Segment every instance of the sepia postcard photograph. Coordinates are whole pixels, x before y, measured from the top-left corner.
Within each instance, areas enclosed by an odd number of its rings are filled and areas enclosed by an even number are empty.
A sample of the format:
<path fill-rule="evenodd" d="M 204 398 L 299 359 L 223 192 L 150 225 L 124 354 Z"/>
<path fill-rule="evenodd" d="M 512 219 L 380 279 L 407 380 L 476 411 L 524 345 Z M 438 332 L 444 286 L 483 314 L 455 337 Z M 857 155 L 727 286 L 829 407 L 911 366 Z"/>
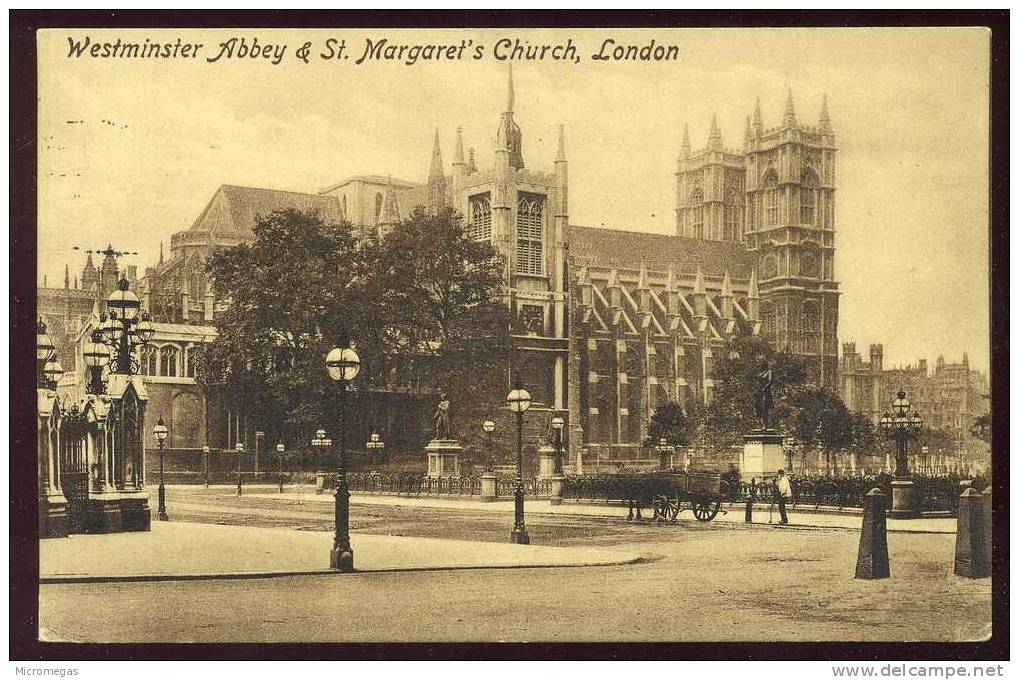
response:
<path fill-rule="evenodd" d="M 386 20 L 353 14 L 218 16 L 20 16 L 21 44 L 31 46 L 12 129 L 11 242 L 16 343 L 27 350 L 34 329 L 35 363 L 14 361 L 23 439 L 11 451 L 21 503 L 11 516 L 12 549 L 26 554 L 20 620 L 32 658 L 179 658 L 320 658 L 323 643 L 379 657 L 377 643 L 413 645 L 389 658 L 580 655 L 608 659 L 614 645 L 643 644 L 647 658 L 746 658 L 752 648 L 780 658 L 908 658 L 1007 659 L 1008 545 L 1007 348 L 992 337 L 992 315 L 1007 319 L 1007 280 L 991 306 L 996 264 L 1007 268 L 1007 227 L 996 222 L 994 146 L 992 138 L 996 68 L 1007 70 L 1007 12 L 850 27 L 834 13 L 807 27 L 756 15 L 755 27 L 638 15 L 567 27 L 563 15 L 517 14 L 518 27 L 492 25 L 500 16 Z M 994 665 L 969 662 L 961 676 L 995 676 Z"/>

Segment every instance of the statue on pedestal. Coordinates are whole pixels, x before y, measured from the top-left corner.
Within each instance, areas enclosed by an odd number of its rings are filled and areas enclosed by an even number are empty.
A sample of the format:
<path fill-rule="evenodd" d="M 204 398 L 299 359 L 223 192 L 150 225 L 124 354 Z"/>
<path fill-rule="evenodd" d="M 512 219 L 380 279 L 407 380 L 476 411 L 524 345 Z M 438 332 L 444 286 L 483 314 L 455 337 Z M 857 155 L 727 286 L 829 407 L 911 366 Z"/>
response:
<path fill-rule="evenodd" d="M 440 401 L 433 417 L 435 425 L 435 440 L 447 440 L 451 439 L 451 427 L 449 411 L 450 409 L 450 403 L 445 392 L 440 393 Z"/>
<path fill-rule="evenodd" d="M 761 431 L 771 431 L 771 418 L 774 407 L 773 388 L 773 373 L 767 361 L 763 361 L 756 381 L 756 391 L 754 399 L 754 407 L 757 417 L 761 420 Z"/>

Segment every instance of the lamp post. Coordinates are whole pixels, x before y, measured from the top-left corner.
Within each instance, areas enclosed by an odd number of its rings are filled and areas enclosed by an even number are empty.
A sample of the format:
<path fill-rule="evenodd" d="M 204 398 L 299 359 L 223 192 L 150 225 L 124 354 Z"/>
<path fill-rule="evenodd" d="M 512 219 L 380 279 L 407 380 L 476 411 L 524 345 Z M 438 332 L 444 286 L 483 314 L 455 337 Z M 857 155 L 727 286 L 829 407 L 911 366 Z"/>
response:
<path fill-rule="evenodd" d="M 553 471 L 553 475 L 558 476 L 563 476 L 563 431 L 565 423 L 562 417 L 557 416 L 551 419 L 551 425 L 555 433 L 555 457 Z"/>
<path fill-rule="evenodd" d="M 366 445 L 366 448 L 370 451 L 371 464 L 373 465 L 377 464 L 377 460 L 381 461 L 381 453 L 376 456 L 376 452 L 384 450 L 385 443 L 377 432 L 372 432 Z"/>
<path fill-rule="evenodd" d="M 485 420 L 482 425 L 482 428 L 485 433 L 486 451 L 484 473 L 492 473 L 492 434 L 495 428 L 495 423 L 491 420 Z"/>
<path fill-rule="evenodd" d="M 237 458 L 237 485 L 236 494 L 240 497 L 242 494 L 242 480 L 241 457 L 244 450 L 244 442 L 238 441 L 235 447 Z"/>
<path fill-rule="evenodd" d="M 669 448 L 667 440 L 664 437 L 659 439 L 657 449 L 659 457 L 659 468 L 663 470 L 668 469 L 670 465 L 668 460 Z"/>
<path fill-rule="evenodd" d="M 166 509 L 165 500 L 164 469 L 164 443 L 168 434 L 168 429 L 164 422 L 161 414 L 159 419 L 153 430 L 153 433 L 158 444 L 159 454 L 159 476 L 157 517 L 158 521 L 168 521 L 168 517 Z"/>
<path fill-rule="evenodd" d="M 204 487 L 208 489 L 209 483 L 209 461 L 210 447 L 206 444 L 202 446 L 203 458 Z"/>
<path fill-rule="evenodd" d="M 139 346 L 147 345 L 154 335 L 155 330 L 146 312 L 140 309 L 139 297 L 129 289 L 129 283 L 123 276 L 118 282 L 117 287 L 106 300 L 107 314 L 100 315 L 100 324 L 92 335 L 92 343 L 105 345 L 109 348 L 108 361 L 111 371 L 119 374 L 130 375 L 137 372 L 138 366 L 134 356 L 134 350 Z M 94 393 L 101 393 L 103 388 L 101 378 L 101 367 L 89 363 L 92 373 L 89 386 Z M 87 365 L 90 360 L 85 358 Z M 92 350 L 97 348 L 87 347 Z"/>
<path fill-rule="evenodd" d="M 787 436 L 784 441 L 785 445 L 786 465 L 786 470 L 787 474 L 791 474 L 793 471 L 793 466 L 796 442 L 794 438 L 790 436 Z"/>
<path fill-rule="evenodd" d="M 280 441 L 276 446 L 278 469 L 277 467 L 278 477 L 278 485 L 279 493 L 283 494 L 283 458 L 285 450 L 285 445 Z"/>
<path fill-rule="evenodd" d="M 514 389 L 510 391 L 507 397 L 507 403 L 510 410 L 515 413 L 517 425 L 517 445 L 516 470 L 514 492 L 514 524 L 511 534 L 511 542 L 519 544 L 529 544 L 529 537 L 525 528 L 524 515 L 524 494 L 522 472 L 522 438 L 524 414 L 529 408 L 531 404 L 531 397 L 528 391 L 524 389 L 519 376 L 516 381 Z"/>
<path fill-rule="evenodd" d="M 917 516 L 917 511 L 914 494 L 915 486 L 910 477 L 908 466 L 908 442 L 911 437 L 917 437 L 922 429 L 923 422 L 919 412 L 909 416 L 911 406 L 905 391 L 900 390 L 892 404 L 894 417 L 886 411 L 878 423 L 886 436 L 896 441 L 897 447 L 894 478 L 891 484 L 892 490 L 892 503 L 891 516 L 900 518 Z"/>
<path fill-rule="evenodd" d="M 344 572 L 353 572 L 353 554 L 349 537 L 349 491 L 346 470 L 344 411 L 347 386 L 358 374 L 360 366 L 360 360 L 355 350 L 349 347 L 342 349 L 335 347 L 327 354 L 325 362 L 329 377 L 337 383 L 339 388 L 336 423 L 339 447 L 337 484 L 335 494 L 335 532 L 333 546 L 330 553 L 330 568 Z"/>

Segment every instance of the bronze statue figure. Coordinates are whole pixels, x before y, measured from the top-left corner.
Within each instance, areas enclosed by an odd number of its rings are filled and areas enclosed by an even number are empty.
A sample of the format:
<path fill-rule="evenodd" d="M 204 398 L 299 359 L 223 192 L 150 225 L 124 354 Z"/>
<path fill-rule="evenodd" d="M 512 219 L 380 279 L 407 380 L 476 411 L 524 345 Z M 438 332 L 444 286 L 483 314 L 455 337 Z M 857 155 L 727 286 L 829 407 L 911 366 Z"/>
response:
<path fill-rule="evenodd" d="M 440 393 L 440 401 L 434 416 L 435 428 L 435 439 L 451 439 L 450 414 L 449 416 L 450 403 L 445 392 Z"/>

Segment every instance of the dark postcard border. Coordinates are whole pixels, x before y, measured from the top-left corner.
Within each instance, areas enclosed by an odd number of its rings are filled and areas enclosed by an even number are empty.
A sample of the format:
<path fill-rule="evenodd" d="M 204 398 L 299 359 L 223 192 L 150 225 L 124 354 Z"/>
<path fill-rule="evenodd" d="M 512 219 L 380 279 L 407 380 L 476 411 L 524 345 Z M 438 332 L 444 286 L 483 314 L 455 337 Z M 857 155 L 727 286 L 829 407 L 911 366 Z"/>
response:
<path fill-rule="evenodd" d="M 547 659 L 674 660 L 1001 660 L 1009 658 L 1008 375 L 1009 235 L 1008 231 L 1009 185 L 1009 14 L 1007 10 L 819 11 L 511 11 L 507 10 L 223 11 L 11 11 L 10 18 L 10 255 L 11 283 L 10 426 L 10 610 L 9 658 L 15 660 L 319 660 L 342 659 L 387 660 Z M 166 28 L 269 27 L 475 27 L 816 27 L 940 26 L 987 26 L 991 31 L 991 142 L 990 165 L 991 365 L 995 544 L 992 610 L 993 636 L 989 641 L 969 643 L 787 643 L 397 644 L 90 644 L 44 643 L 36 640 L 38 617 L 38 558 L 35 444 L 34 328 L 36 304 L 36 163 L 37 83 L 35 31 L 49 27 Z"/>

